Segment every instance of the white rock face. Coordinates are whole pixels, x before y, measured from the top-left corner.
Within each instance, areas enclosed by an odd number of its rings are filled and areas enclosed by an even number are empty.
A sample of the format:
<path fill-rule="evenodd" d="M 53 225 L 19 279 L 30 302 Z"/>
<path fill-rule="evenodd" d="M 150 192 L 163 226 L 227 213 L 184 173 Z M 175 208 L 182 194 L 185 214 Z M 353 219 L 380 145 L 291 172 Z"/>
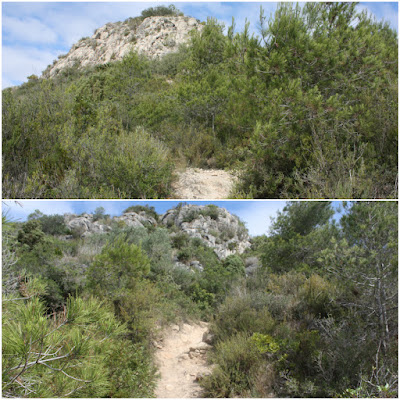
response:
<path fill-rule="evenodd" d="M 72 67 L 76 64 L 81 68 L 110 62 L 120 60 L 132 50 L 145 55 L 151 58 L 161 57 L 166 54 L 176 52 L 181 44 L 187 43 L 190 37 L 190 32 L 193 30 L 201 31 L 203 26 L 199 21 L 194 18 L 181 16 L 167 16 L 163 17 L 150 17 L 143 20 L 137 27 L 133 24 L 126 22 L 109 23 L 98 29 L 94 33 L 91 37 L 84 38 L 74 44 L 67 55 L 61 56 L 50 66 L 42 73 L 45 78 L 54 77 L 65 68 Z"/>
<path fill-rule="evenodd" d="M 93 221 L 93 215 L 85 213 L 80 216 L 73 214 L 65 214 L 64 219 L 67 226 L 69 228 L 73 231 L 77 232 L 81 237 L 85 237 L 94 233 L 105 233 L 110 231 L 113 229 L 108 225 L 101 224 L 97 221 Z"/>
<path fill-rule="evenodd" d="M 106 224 L 102 224 L 97 221 L 93 221 L 93 215 L 85 213 L 79 216 L 72 214 L 65 214 L 64 219 L 67 227 L 76 232 L 82 237 L 85 237 L 94 233 L 104 233 L 112 231 L 112 227 Z M 152 217 L 148 216 L 145 212 L 142 211 L 138 213 L 134 212 L 125 213 L 121 216 L 112 218 L 112 221 L 121 222 L 126 226 L 133 227 L 143 227 L 151 225 L 157 226 L 157 221 Z"/>
<path fill-rule="evenodd" d="M 167 226 L 175 225 L 191 237 L 196 237 L 200 239 L 208 246 L 212 248 L 220 259 L 223 259 L 230 255 L 237 254 L 242 254 L 245 250 L 251 246 L 247 230 L 236 216 L 229 213 L 226 209 L 220 208 L 213 208 L 214 215 L 210 216 L 210 208 L 207 206 L 185 205 L 178 209 L 173 209 L 166 212 L 161 218 L 161 223 Z"/>
<path fill-rule="evenodd" d="M 157 222 L 154 218 L 147 215 L 145 211 L 140 211 L 139 213 L 133 212 L 124 213 L 122 216 L 118 217 L 113 217 L 114 221 L 120 221 L 124 222 L 125 225 L 131 227 L 143 227 L 151 225 L 153 226 L 157 226 Z"/>

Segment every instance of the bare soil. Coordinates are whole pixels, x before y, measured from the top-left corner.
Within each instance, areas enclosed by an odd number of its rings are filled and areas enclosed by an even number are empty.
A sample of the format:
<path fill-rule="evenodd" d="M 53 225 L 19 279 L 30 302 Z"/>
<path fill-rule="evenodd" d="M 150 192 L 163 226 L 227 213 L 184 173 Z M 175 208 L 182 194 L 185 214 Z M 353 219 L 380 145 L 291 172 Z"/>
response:
<path fill-rule="evenodd" d="M 204 322 L 196 324 L 183 324 L 182 326 L 174 325 L 168 328 L 164 333 L 163 339 L 154 344 L 157 348 L 155 356 L 156 361 L 160 374 L 160 378 L 155 393 L 157 398 L 195 398 L 202 397 L 202 390 L 198 382 L 199 377 L 210 373 L 210 366 L 207 365 L 206 358 L 206 353 L 211 346 L 202 341 L 203 335 L 208 329 L 208 324 Z"/>
<path fill-rule="evenodd" d="M 174 193 L 174 197 L 180 199 L 228 199 L 236 180 L 234 175 L 224 170 L 220 170 L 214 169 L 208 170 L 197 168 L 188 168 L 182 172 L 176 172 L 178 179 L 173 185 Z"/>

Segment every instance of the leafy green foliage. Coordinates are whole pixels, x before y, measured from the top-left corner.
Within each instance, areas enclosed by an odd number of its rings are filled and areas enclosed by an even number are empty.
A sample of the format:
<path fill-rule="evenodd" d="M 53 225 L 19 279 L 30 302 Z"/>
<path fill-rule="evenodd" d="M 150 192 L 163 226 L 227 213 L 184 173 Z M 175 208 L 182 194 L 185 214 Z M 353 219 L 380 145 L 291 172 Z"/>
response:
<path fill-rule="evenodd" d="M 242 333 L 232 337 L 225 342 L 216 345 L 216 354 L 212 359 L 217 365 L 211 376 L 207 377 L 203 380 L 202 384 L 208 397 L 234 397 L 239 394 L 248 394 L 252 385 L 252 371 L 257 370 L 261 361 L 256 348 L 252 344 L 247 336 Z"/>
<path fill-rule="evenodd" d="M 172 4 L 167 7 L 165 6 L 150 7 L 142 11 L 141 16 L 144 18 L 155 16 L 179 16 L 184 15 Z"/>
<path fill-rule="evenodd" d="M 324 249 L 328 244 L 332 237 L 338 237 L 336 226 L 328 223 L 334 212 L 330 205 L 330 202 L 289 202 L 282 212 L 279 212 L 271 228 L 271 235 L 259 246 L 262 250 L 261 259 L 263 264 L 275 272 L 282 272 L 295 269 L 310 273 L 319 267 L 318 258 L 318 249 Z"/>
<path fill-rule="evenodd" d="M 100 254 L 96 256 L 88 272 L 88 277 L 91 283 L 94 287 L 104 291 L 109 294 L 114 294 L 124 289 L 129 289 L 135 284 L 135 280 L 139 279 L 144 275 L 148 274 L 150 270 L 150 262 L 146 255 L 142 253 L 141 248 L 133 244 L 126 243 L 125 235 L 121 235 L 111 244 L 104 246 Z"/>
<path fill-rule="evenodd" d="M 257 349 L 261 354 L 266 353 L 275 353 L 279 350 L 279 346 L 270 335 L 266 335 L 255 332 L 250 339 Z"/>
<path fill-rule="evenodd" d="M 106 217 L 105 213 L 105 209 L 102 207 L 97 207 L 94 212 L 93 215 L 93 220 L 94 222 L 105 218 Z"/>
<path fill-rule="evenodd" d="M 301 203 L 289 203 L 273 222 L 270 237 L 262 238 L 253 251 L 263 260 L 263 266 L 244 281 L 238 281 L 214 314 L 211 327 L 216 343 L 213 359 L 218 365 L 202 383 L 208 395 L 214 397 L 264 397 L 271 395 L 282 397 L 312 397 L 397 396 L 397 300 L 398 293 L 397 264 L 397 203 L 357 202 L 347 204 L 339 224 L 330 221 L 332 211 L 330 203 Z M 252 368 L 245 368 L 241 361 L 246 356 L 251 357 L 250 344 L 255 353 Z M 230 354 L 236 354 L 237 364 L 227 364 Z"/>
<path fill-rule="evenodd" d="M 133 53 L 120 61 L 81 70 L 77 66 L 63 71 L 54 79 L 31 79 L 16 90 L 6 89 L 3 93 L 3 182 L 4 198 L 165 198 L 171 195 L 172 168 L 174 164 L 239 169 L 241 178 L 234 194 L 240 198 L 368 198 L 397 197 L 397 94 L 398 88 L 397 33 L 385 23 L 376 21 L 350 3 L 307 3 L 304 7 L 288 4 L 279 5 L 274 16 L 268 22 L 262 10 L 260 16 L 260 37 L 250 36 L 248 22 L 242 32 L 235 32 L 234 20 L 224 36 L 224 27 L 214 19 L 208 19 L 201 32 L 193 32 L 189 45 L 160 60 L 151 60 Z M 158 6 L 144 11 L 143 16 L 126 20 L 133 30 L 144 18 L 151 15 L 181 15 L 175 7 Z"/>
<path fill-rule="evenodd" d="M 44 236 L 44 232 L 41 230 L 41 226 L 40 221 L 32 220 L 25 223 L 24 224 L 19 232 L 17 237 L 20 244 L 29 246 L 29 248 L 33 248 L 36 245 L 43 241 Z"/>
<path fill-rule="evenodd" d="M 21 305 L 12 301 L 6 304 L 3 316 L 3 356 L 3 376 L 3 391 L 11 395 L 21 397 L 41 397 L 72 396 L 99 397 L 107 395 L 109 387 L 107 365 L 104 358 L 101 354 L 100 342 L 106 347 L 111 340 L 110 337 L 116 337 L 124 332 L 124 327 L 118 323 L 110 310 L 95 299 L 70 299 L 64 313 L 56 316 L 53 320 L 45 316 L 45 306 L 38 298 L 34 298 Z"/>
<path fill-rule="evenodd" d="M 245 276 L 245 268 L 243 260 L 237 255 L 229 255 L 223 262 L 223 266 L 227 271 L 233 275 Z"/>
<path fill-rule="evenodd" d="M 41 230 L 45 233 L 49 235 L 59 235 L 68 234 L 69 230 L 66 225 L 64 219 L 63 215 L 45 215 L 38 210 L 34 210 L 36 211 L 28 216 L 28 220 L 35 220 L 40 221 Z"/>
<path fill-rule="evenodd" d="M 371 20 L 364 14 L 357 14 L 354 3 L 316 4 L 309 3 L 301 11 L 299 6 L 279 5 L 274 18 L 267 23 L 261 15 L 262 33 L 265 46 L 258 50 L 260 56 L 255 61 L 255 68 L 265 74 L 258 81 L 265 100 L 261 100 L 261 115 L 251 137 L 244 179 L 244 190 L 251 190 L 256 197 L 298 196 L 305 197 L 365 197 L 367 192 L 378 194 L 389 182 L 376 186 L 370 178 L 379 176 L 372 165 L 378 166 L 381 162 L 393 171 L 392 158 L 379 160 L 383 153 L 377 151 L 376 145 L 385 147 L 390 143 L 397 143 L 397 125 L 394 119 L 386 118 L 384 131 L 389 135 L 378 144 L 369 130 L 380 118 L 379 113 L 384 110 L 396 95 L 397 89 L 387 80 L 388 74 L 395 76 L 397 72 L 397 41 L 388 26 Z M 366 111 L 374 96 L 380 99 L 373 110 Z M 358 85 L 358 78 L 368 82 L 366 86 Z M 353 23 L 358 17 L 360 21 L 354 28 Z M 376 74 L 377 66 L 382 74 Z"/>
<path fill-rule="evenodd" d="M 398 219 L 396 202 L 353 202 L 345 204 L 340 220 L 332 221 L 332 205 L 327 202 L 290 202 L 274 221 L 269 235 L 254 239 L 250 255 L 263 261 L 264 265 L 245 278 L 242 258 L 235 254 L 221 261 L 201 240 L 178 233 L 175 225 L 169 229 L 150 226 L 143 228 L 113 226 L 112 232 L 76 239 L 49 235 L 39 230 L 42 214 L 35 212 L 27 223 L 6 223 L 3 227 L 3 394 L 21 397 L 80 396 L 91 397 L 152 397 L 155 383 L 151 344 L 162 327 L 169 323 L 201 317 L 210 321 L 214 347 L 208 357 L 215 365 L 210 376 L 200 379 L 206 395 L 214 397 L 312 397 L 397 397 L 398 350 L 397 346 L 398 256 Z M 185 256 L 187 268 L 174 264 L 174 258 L 181 253 Z M 201 263 L 203 270 L 188 267 L 193 259 Z M 213 207 L 205 207 L 206 212 L 213 212 Z"/>

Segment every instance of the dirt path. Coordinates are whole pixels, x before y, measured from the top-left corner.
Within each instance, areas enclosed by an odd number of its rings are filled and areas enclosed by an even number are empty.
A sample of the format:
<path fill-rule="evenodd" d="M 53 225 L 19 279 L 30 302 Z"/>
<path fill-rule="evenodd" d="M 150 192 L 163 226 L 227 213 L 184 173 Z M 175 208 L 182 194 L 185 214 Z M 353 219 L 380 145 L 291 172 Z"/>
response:
<path fill-rule="evenodd" d="M 235 176 L 226 171 L 222 170 L 207 170 L 196 168 L 189 168 L 182 172 L 177 172 L 178 179 L 173 186 L 174 192 L 174 197 L 180 199 L 227 199 L 233 187 L 235 180 Z"/>
<path fill-rule="evenodd" d="M 180 327 L 176 325 L 169 328 L 166 332 L 163 340 L 156 343 L 157 349 L 155 356 L 157 365 L 161 376 L 155 392 L 157 398 L 191 398 L 202 397 L 201 388 L 196 379 L 198 377 L 209 372 L 210 368 L 206 363 L 206 352 L 211 346 L 202 341 L 203 335 L 208 329 L 208 324 L 203 321 L 198 324 L 184 324 Z"/>

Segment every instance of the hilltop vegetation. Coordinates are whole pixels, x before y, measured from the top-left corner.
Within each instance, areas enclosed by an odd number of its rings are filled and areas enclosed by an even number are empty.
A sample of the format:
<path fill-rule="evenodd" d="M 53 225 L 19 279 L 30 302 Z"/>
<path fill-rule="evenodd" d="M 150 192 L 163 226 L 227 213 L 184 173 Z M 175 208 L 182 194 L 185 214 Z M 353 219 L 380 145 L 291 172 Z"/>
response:
<path fill-rule="evenodd" d="M 261 10 L 260 17 L 261 29 L 259 37 L 250 36 L 248 23 L 242 32 L 236 33 L 234 23 L 224 36 L 222 25 L 210 17 L 201 32 L 193 33 L 189 45 L 160 59 L 151 59 L 132 53 L 121 61 L 84 69 L 76 67 L 64 70 L 54 79 L 39 79 L 33 76 L 21 87 L 3 90 L 3 198 L 163 198 L 170 197 L 174 166 L 184 164 L 200 167 L 231 168 L 239 171 L 240 181 L 232 196 L 243 198 L 377 198 L 397 196 L 398 70 L 397 54 L 398 48 L 397 33 L 386 24 L 375 21 L 365 14 L 356 12 L 355 3 L 306 3 L 304 7 L 288 4 L 279 5 L 274 17 L 268 21 Z M 179 10 L 171 9 L 174 15 L 179 15 Z"/>
<path fill-rule="evenodd" d="M 6 222 L 3 227 L 3 396 L 8 397 L 153 397 L 157 370 L 153 364 L 154 340 L 166 324 L 202 319 L 210 322 L 214 348 L 209 361 L 215 365 L 212 374 L 201 379 L 207 397 L 265 397 L 271 395 L 282 397 L 397 397 L 398 356 L 397 352 L 398 298 L 397 239 L 397 202 L 362 202 L 347 205 L 339 222 L 332 220 L 334 210 L 329 202 L 291 202 L 275 218 L 269 236 L 253 237 L 251 248 L 241 255 L 237 254 L 220 259 L 210 247 L 178 230 L 176 225 L 135 227 L 111 220 L 100 208 L 95 212 L 97 221 L 112 225 L 112 231 L 86 236 L 72 235 L 62 218 L 35 213 L 24 223 Z M 174 261 L 180 255 L 201 261 L 204 270 L 183 268 Z M 221 210 L 217 207 L 208 207 L 194 218 L 213 220 Z M 245 274 L 245 261 L 249 258 L 261 259 L 261 266 Z M 154 217 L 154 209 L 136 208 L 128 212 L 145 212 Z M 49 217 L 53 222 L 53 230 L 49 231 Z"/>

